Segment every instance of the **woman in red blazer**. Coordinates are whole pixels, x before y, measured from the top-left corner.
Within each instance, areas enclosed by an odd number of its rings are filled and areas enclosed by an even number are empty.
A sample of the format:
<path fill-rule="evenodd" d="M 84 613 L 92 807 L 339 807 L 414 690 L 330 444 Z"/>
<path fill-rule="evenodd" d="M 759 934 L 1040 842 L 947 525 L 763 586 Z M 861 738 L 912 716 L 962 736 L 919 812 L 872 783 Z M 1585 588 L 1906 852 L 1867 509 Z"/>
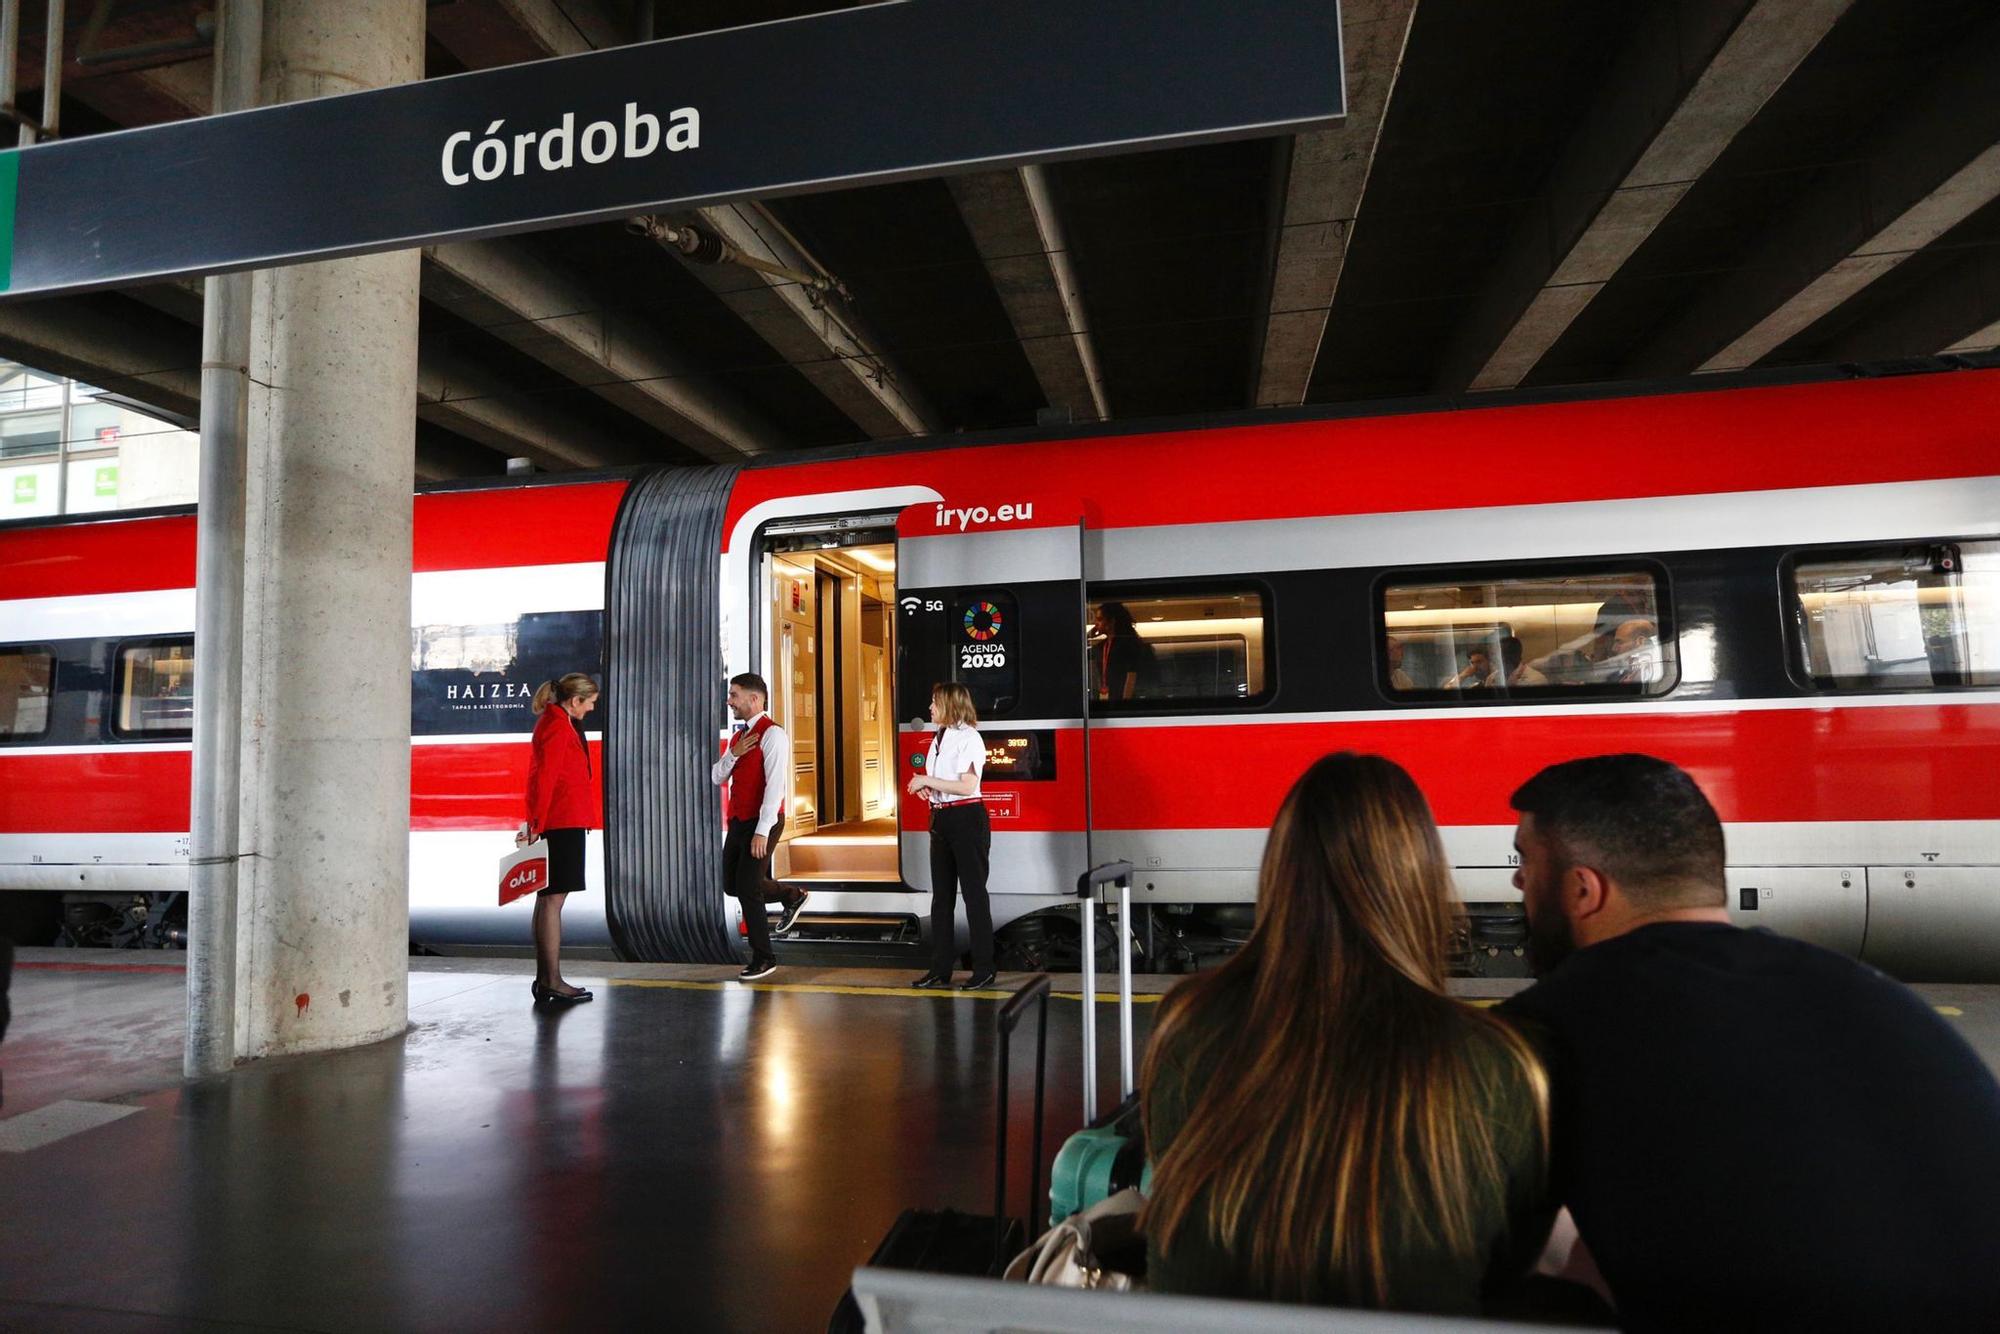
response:
<path fill-rule="evenodd" d="M 559 961 L 563 897 L 585 888 L 585 833 L 602 825 L 600 789 L 582 728 L 582 719 L 594 709 L 600 689 L 586 673 L 571 673 L 542 685 L 532 700 L 537 713 L 526 795 L 526 824 L 516 841 L 523 844 L 545 836 L 549 845 L 549 887 L 538 893 L 532 922 L 538 970 L 532 989 L 536 1003 L 575 1004 L 593 999 L 592 993 L 561 980 Z"/>

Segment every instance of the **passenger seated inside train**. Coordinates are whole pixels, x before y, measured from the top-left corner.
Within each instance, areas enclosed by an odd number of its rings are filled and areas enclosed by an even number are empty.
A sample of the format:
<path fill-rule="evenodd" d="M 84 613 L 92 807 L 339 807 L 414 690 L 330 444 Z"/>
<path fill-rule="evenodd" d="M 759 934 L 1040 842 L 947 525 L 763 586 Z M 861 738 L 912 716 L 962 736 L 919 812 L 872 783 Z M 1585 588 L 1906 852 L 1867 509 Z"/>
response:
<path fill-rule="evenodd" d="M 1518 637 L 1509 634 L 1501 640 L 1502 669 L 1496 678 L 1489 678 L 1489 685 L 1513 687 L 1532 687 L 1549 685 L 1549 678 L 1535 666 L 1524 661 L 1524 646 Z"/>
<path fill-rule="evenodd" d="M 1412 690 L 1416 688 L 1415 683 L 1408 671 L 1403 667 L 1404 647 L 1402 640 L 1393 635 L 1387 635 L 1384 640 L 1385 656 L 1389 670 L 1389 677 L 1391 688 L 1400 691 Z"/>
<path fill-rule="evenodd" d="M 1615 630 L 1611 644 L 1607 680 L 1622 684 L 1652 684 L 1660 679 L 1662 670 L 1657 647 L 1658 627 L 1651 619 L 1640 617 L 1622 621 Z"/>
<path fill-rule="evenodd" d="M 1425 800 L 1405 770 L 1381 757 L 1342 752 L 1311 766 L 1282 802 L 1262 860 L 1254 929 L 1244 947 L 1219 969 L 1192 977 L 1167 995 L 1149 1045 L 1140 1086 L 1154 1179 L 1142 1223 L 1148 1244 L 1148 1284 L 1154 1291 L 1469 1314 L 1527 1270 L 1547 1236 L 1552 1211 L 1543 1203 L 1546 1079 L 1532 1049 L 1509 1023 L 1446 994 L 1446 944 L 1458 905 L 1448 861 Z"/>
<path fill-rule="evenodd" d="M 1709 801 L 1689 774 L 1656 757 L 1627 754 L 1572 761 L 1543 770 L 1516 791 L 1518 872 L 1537 984 L 1500 1007 L 1526 1027 L 1546 1059 L 1553 1087 L 1552 1195 L 1569 1211 L 1625 1329 L 1991 1329 L 2000 1321 L 2000 1086 L 1955 1029 L 1913 992 L 1869 967 L 1812 944 L 1732 925 L 1726 911 L 1724 832 Z"/>
<path fill-rule="evenodd" d="M 1466 663 L 1464 667 L 1440 683 L 1440 688 L 1465 690 L 1486 688 L 1496 677 L 1488 651 L 1482 648 L 1471 648 L 1466 651 Z"/>

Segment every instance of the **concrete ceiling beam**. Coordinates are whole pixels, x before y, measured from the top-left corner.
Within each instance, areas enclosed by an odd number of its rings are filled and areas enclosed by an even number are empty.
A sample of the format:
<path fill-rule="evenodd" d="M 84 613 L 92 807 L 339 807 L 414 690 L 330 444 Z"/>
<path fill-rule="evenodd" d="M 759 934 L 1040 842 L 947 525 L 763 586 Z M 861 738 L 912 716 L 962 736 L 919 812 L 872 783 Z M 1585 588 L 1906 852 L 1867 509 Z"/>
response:
<path fill-rule="evenodd" d="M 688 263 L 687 268 L 742 320 L 872 439 L 886 439 L 933 433 L 938 429 L 937 413 L 880 347 L 879 343 L 839 294 L 815 290 L 781 276 L 735 266 Z M 700 209 L 692 219 L 748 256 L 800 272 L 825 272 L 761 206 L 747 203 Z"/>
<path fill-rule="evenodd" d="M 689 268 L 741 318 L 870 437 L 879 439 L 931 433 L 937 429 L 936 413 L 882 351 L 856 316 L 837 297 L 815 293 L 779 276 L 719 266 L 689 264 Z M 500 5 L 524 35 L 549 56 L 573 55 L 634 40 L 592 0 L 500 0 Z M 781 226 L 758 206 L 745 204 L 699 210 L 697 221 L 744 253 L 794 270 L 821 271 Z M 437 32 L 450 50 L 451 35 Z M 463 60 L 478 53 L 453 51 Z"/>
<path fill-rule="evenodd" d="M 1342 7 L 1342 39 L 1346 70 L 1347 116 L 1334 128 L 1295 135 L 1292 143 L 1268 310 L 1257 354 L 1255 406 L 1295 405 L 1304 402 L 1340 282 L 1347 253 L 1407 45 L 1418 0 L 1348 0 Z"/>
<path fill-rule="evenodd" d="M 1891 111 L 1853 156 L 1859 169 L 1829 169 L 1767 230 L 1745 263 L 1718 281 L 1627 358 L 1620 371 L 1641 376 L 1746 368 L 1806 329 L 2000 194 L 2000 18 L 1986 22 L 1904 105 Z"/>
<path fill-rule="evenodd" d="M 138 71 L 112 78 L 99 78 L 64 85 L 64 96 L 89 107 L 122 129 L 170 122 L 207 114 L 212 95 L 213 65 L 211 58 L 204 56 L 182 63 Z"/>
<path fill-rule="evenodd" d="M 1874 302 L 1844 313 L 1845 323 L 1830 320 L 1824 336 L 1807 353 L 1810 360 L 1832 362 L 1876 362 L 1987 350 L 2000 338 L 1980 338 L 1989 325 L 2000 331 L 2000 252 L 1981 247 L 1969 247 L 1888 304 Z"/>
<path fill-rule="evenodd" d="M 1748 368 L 1832 311 L 2000 195 L 2000 144 L 1993 144 L 1826 269 L 1730 343 L 1701 362 L 1696 369 L 1702 373 Z"/>
<path fill-rule="evenodd" d="M 1990 351 L 2000 347 L 2000 320 L 1995 320 L 1943 349 L 1946 354 L 1968 353 Z"/>
<path fill-rule="evenodd" d="M 546 395 L 522 391 L 445 336 L 427 327 L 420 329 L 417 418 L 447 428 L 504 458 L 525 456 L 544 469 L 604 467 L 643 461 L 633 441 L 616 437 L 563 409 Z M 131 288 L 125 295 L 198 330 L 202 322 L 204 288 L 198 279 Z M 466 469 L 459 468 L 438 476 L 464 475 Z M 432 452 L 442 459 L 449 453 L 440 446 Z"/>
<path fill-rule="evenodd" d="M 596 428 L 582 426 L 573 415 L 534 393 L 521 391 L 473 357 L 452 346 L 447 338 L 421 330 L 416 412 L 419 418 L 445 427 L 506 457 L 526 457 L 545 470 L 596 468 L 642 461 L 633 445 Z"/>
<path fill-rule="evenodd" d="M 689 368 L 665 349 L 657 334 L 601 309 L 604 303 L 579 285 L 555 274 L 515 242 L 488 241 L 427 248 L 423 295 L 549 363 L 576 381 L 707 458 L 730 462 L 777 446 L 778 432 L 746 407 L 717 391 L 696 386 Z M 202 116 L 210 105 L 209 64 L 205 61 L 144 72 L 134 77 L 145 84 L 151 104 Z M 511 443 L 499 443 L 505 433 L 486 407 L 484 423 L 460 416 L 496 448 L 531 457 L 546 451 L 552 420 L 546 408 L 538 409 Z M 514 8 L 549 18 L 532 0 L 520 0 Z M 589 438 L 591 430 L 576 423 L 578 438 Z M 599 447 L 579 446 L 594 455 Z"/>
<path fill-rule="evenodd" d="M 426 31 L 469 69 L 484 69 L 544 59 L 552 55 L 622 45 L 636 40 L 636 33 L 622 31 L 597 5 L 577 0 L 457 0 L 429 6 Z"/>
<path fill-rule="evenodd" d="M 1511 388 L 1521 382 L 1845 14 L 1853 0 L 1734 0 L 1725 4 L 1648 6 L 1635 37 L 1605 77 L 1603 94 L 1563 153 L 1535 202 L 1515 231 L 1441 361 L 1433 386 L 1442 392 Z"/>
<path fill-rule="evenodd" d="M 518 244 L 494 241 L 453 242 L 429 248 L 421 286 L 424 297 L 486 331 L 714 461 L 731 462 L 781 447 L 782 434 L 752 408 L 721 388 L 706 384 L 703 372 L 671 354 L 655 332 L 630 317 L 608 310 L 595 293 L 536 259 Z"/>
<path fill-rule="evenodd" d="M 180 419 L 199 416 L 201 295 L 199 289 L 180 284 L 158 284 L 133 292 L 130 299 L 172 318 L 151 321 L 122 297 L 103 294 L 0 306 L 0 354 L 47 372 L 72 377 Z M 504 458 L 527 457 L 543 468 L 594 468 L 638 461 L 634 447 L 576 419 L 557 405 L 511 388 L 498 374 L 428 333 L 421 337 L 416 413 L 419 419 L 447 428 Z M 420 440 L 419 464 L 429 480 L 494 471 L 467 465 L 467 456 L 433 434 Z"/>
<path fill-rule="evenodd" d="M 48 373 L 74 378 L 182 419 L 195 417 L 199 411 L 201 350 L 199 329 L 150 320 L 118 296 L 92 295 L 0 305 L 0 355 Z"/>
<path fill-rule="evenodd" d="M 971 173 L 948 178 L 946 183 L 1048 404 L 1079 421 L 1108 419 L 1110 412 L 1068 244 L 1052 201 L 1046 198 L 1045 174 L 1038 167 Z"/>
<path fill-rule="evenodd" d="M 451 430 L 434 425 L 421 417 L 416 421 L 414 475 L 419 483 L 445 481 L 501 475 L 504 471 L 503 457 L 495 450 L 461 437 Z"/>

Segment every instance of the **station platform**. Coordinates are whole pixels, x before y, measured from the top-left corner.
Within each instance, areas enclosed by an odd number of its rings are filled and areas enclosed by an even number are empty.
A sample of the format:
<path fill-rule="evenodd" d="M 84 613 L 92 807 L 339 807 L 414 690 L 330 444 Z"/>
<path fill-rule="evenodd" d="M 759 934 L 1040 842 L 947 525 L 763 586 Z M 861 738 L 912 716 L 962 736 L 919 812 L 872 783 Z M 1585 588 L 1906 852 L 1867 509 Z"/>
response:
<path fill-rule="evenodd" d="M 259 1062 L 207 1081 L 180 1078 L 183 973 L 172 955 L 24 949 L 14 978 L 14 1025 L 0 1054 L 6 1089 L 0 1124 L 0 1329 L 538 1330 L 632 1325 L 699 1330 L 816 1330 L 901 1209 L 915 1205 L 991 1210 L 995 1008 L 1019 977 L 974 995 L 909 990 L 910 972 L 796 967 L 746 987 L 724 967 L 575 964 L 568 976 L 598 993 L 595 1002 L 561 1011 L 531 1006 L 527 961 L 412 959 L 410 1032 L 367 1049 Z M 1048 1148 L 1080 1123 L 1080 998 L 1074 977 L 1057 979 L 1049 1023 Z M 1919 989 L 2000 1069 L 2000 987 L 1942 986 Z M 1017 1037 L 1010 1158 L 1026 1164 L 1033 1025 Z M 1135 1030 L 1143 1045 L 1158 999 L 1178 978 L 1139 978 Z M 1116 1081 L 1113 1007 L 1100 1004 L 1105 1096 Z M 1468 983 L 1468 994 L 1491 998 L 1519 983 Z"/>

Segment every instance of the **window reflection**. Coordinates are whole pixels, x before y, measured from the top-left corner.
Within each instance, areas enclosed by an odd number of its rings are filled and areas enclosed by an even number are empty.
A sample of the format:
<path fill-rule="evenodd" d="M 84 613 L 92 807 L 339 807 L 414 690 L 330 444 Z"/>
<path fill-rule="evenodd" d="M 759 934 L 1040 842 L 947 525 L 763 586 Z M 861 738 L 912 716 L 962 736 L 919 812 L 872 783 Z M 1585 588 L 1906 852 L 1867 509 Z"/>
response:
<path fill-rule="evenodd" d="M 1857 691 L 2000 684 L 2000 542 L 1967 542 L 1884 549 L 1795 564 L 1792 574 L 1797 606 L 1798 643 L 1806 671 L 1819 688 Z"/>
<path fill-rule="evenodd" d="M 459 670 L 477 673 L 504 673 L 510 669 L 518 654 L 519 621 L 482 625 L 428 625 L 412 627 L 412 667 L 414 671 L 437 670 Z"/>
<path fill-rule="evenodd" d="M 1677 680 L 1676 647 L 1662 620 L 1660 594 L 1654 575 L 1643 571 L 1609 571 L 1583 574 L 1545 573 L 1471 581 L 1392 585 L 1385 589 L 1382 634 L 1386 681 L 1394 694 L 1448 691 L 1465 699 L 1496 699 L 1523 695 L 1662 694 Z"/>
<path fill-rule="evenodd" d="M 116 731 L 126 735 L 192 732 L 194 667 L 191 639 L 128 646 L 120 651 L 118 666 L 118 694 Z"/>
<path fill-rule="evenodd" d="M 1267 618 L 1262 592 L 1252 590 L 1148 592 L 1144 589 L 1093 598 L 1088 605 L 1087 643 L 1092 697 L 1100 702 L 1245 703 L 1264 697 L 1268 685 L 1265 650 Z"/>
<path fill-rule="evenodd" d="M 47 730 L 54 659 L 49 653 L 30 649 L 0 649 L 0 738 L 15 739 L 39 736 Z"/>

